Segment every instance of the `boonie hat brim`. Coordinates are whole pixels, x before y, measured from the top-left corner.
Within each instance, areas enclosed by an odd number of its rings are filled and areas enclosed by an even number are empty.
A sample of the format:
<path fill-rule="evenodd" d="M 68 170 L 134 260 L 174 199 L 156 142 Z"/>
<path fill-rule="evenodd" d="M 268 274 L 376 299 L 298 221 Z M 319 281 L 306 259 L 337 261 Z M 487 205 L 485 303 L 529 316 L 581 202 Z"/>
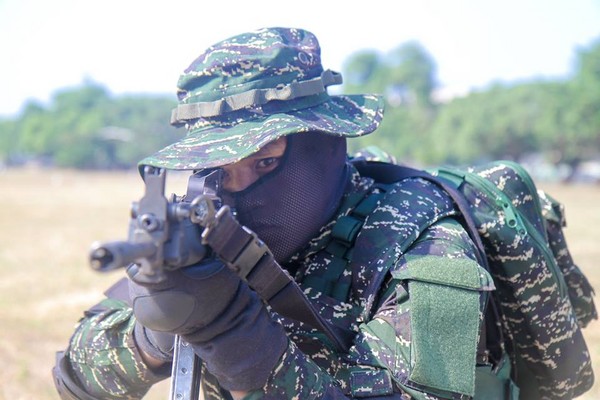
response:
<path fill-rule="evenodd" d="M 197 170 L 216 167 L 234 163 L 255 153 L 268 143 L 286 135 L 307 132 L 319 132 L 335 136 L 356 137 L 368 134 L 377 128 L 383 116 L 383 98 L 376 95 L 339 95 L 330 97 L 327 101 L 311 107 L 283 113 L 273 113 L 248 120 L 244 120 L 237 124 L 225 126 L 211 125 L 201 129 L 193 130 L 183 139 L 142 160 L 139 164 L 175 170 Z"/>

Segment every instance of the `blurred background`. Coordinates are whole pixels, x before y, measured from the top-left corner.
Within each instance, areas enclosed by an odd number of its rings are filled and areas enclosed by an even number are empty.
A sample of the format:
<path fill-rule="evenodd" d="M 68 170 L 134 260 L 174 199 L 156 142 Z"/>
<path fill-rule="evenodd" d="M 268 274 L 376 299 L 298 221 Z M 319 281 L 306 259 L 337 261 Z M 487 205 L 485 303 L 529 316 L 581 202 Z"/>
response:
<path fill-rule="evenodd" d="M 574 256 L 596 287 L 600 287 L 600 274 L 594 267 L 600 257 L 598 242 L 600 235 L 600 4 L 597 0 L 549 1 L 519 1 L 433 0 L 384 2 L 329 2 L 309 0 L 295 3 L 277 1 L 220 3 L 185 0 L 146 2 L 139 0 L 78 1 L 74 0 L 0 0 L 0 255 L 0 399 L 56 399 L 50 374 L 55 351 L 64 348 L 81 312 L 100 299 L 104 289 L 122 273 L 99 275 L 88 268 L 87 252 L 92 241 L 126 238 L 129 204 L 141 196 L 144 189 L 135 169 L 136 162 L 185 134 L 169 126 L 170 111 L 176 105 L 175 88 L 179 73 L 209 45 L 236 34 L 267 26 L 300 27 L 314 32 L 320 41 L 324 67 L 343 72 L 344 86 L 330 88 L 330 93 L 380 93 L 386 96 L 386 118 L 376 134 L 349 141 L 351 151 L 377 144 L 404 163 L 424 167 L 444 164 L 465 165 L 506 158 L 521 162 L 541 186 L 567 205 L 568 237 Z M 597 369 L 600 363 L 600 327 L 594 322 L 585 332 Z M 175 175 L 170 181 L 176 190 L 186 183 Z M 600 384 L 583 398 L 600 398 Z M 160 388 L 148 396 L 166 397 Z"/>
<path fill-rule="evenodd" d="M 600 180 L 600 3 L 596 0 L 577 0 L 568 3 L 542 0 L 492 2 L 465 0 L 450 3 L 438 0 L 396 2 L 394 6 L 355 1 L 345 6 L 308 0 L 289 7 L 278 1 L 255 3 L 234 2 L 226 8 L 219 4 L 187 0 L 170 2 L 53 0 L 0 0 L 0 53 L 3 59 L 0 76 L 0 165 L 8 167 L 32 164 L 85 169 L 124 169 L 183 134 L 168 125 L 169 113 L 175 102 L 175 87 L 180 72 L 206 47 L 229 36 L 266 26 L 302 27 L 315 33 L 321 42 L 324 67 L 343 72 L 344 86 L 330 88 L 332 93 L 376 92 L 387 96 L 386 118 L 378 134 L 350 142 L 353 150 L 368 144 L 378 144 L 402 161 L 413 164 L 476 163 L 490 159 L 507 158 L 520 161 L 545 180 Z"/>

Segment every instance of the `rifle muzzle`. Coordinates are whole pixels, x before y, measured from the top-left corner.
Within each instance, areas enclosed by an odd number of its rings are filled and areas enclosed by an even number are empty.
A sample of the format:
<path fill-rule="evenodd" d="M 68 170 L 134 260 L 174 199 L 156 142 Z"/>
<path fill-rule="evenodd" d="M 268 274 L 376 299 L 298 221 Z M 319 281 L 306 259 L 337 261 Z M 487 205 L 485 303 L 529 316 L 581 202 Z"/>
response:
<path fill-rule="evenodd" d="M 120 268 L 124 268 L 133 263 L 138 259 L 152 256 L 156 251 L 156 246 L 152 243 L 133 243 L 122 241 L 114 241 L 105 243 L 97 242 L 93 243 L 90 252 L 90 264 L 93 269 L 104 272 Z"/>

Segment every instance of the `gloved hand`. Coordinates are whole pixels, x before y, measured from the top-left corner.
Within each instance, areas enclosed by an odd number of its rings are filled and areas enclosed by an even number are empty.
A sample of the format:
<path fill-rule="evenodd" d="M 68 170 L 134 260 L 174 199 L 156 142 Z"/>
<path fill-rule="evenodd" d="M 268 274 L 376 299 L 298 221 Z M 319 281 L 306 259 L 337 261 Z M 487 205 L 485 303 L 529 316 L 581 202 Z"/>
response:
<path fill-rule="evenodd" d="M 174 351 L 174 347 L 175 335 L 168 332 L 162 332 L 150 330 L 144 326 L 137 320 L 134 329 L 134 338 L 137 346 L 145 355 L 149 355 L 152 359 L 160 361 L 164 363 L 168 363 L 172 362 Z M 158 366 L 153 363 L 149 365 L 153 370 Z"/>
<path fill-rule="evenodd" d="M 167 279 L 159 283 L 141 283 L 135 278 L 138 273 L 134 266 L 127 271 L 130 276 L 130 294 L 137 321 L 146 328 L 135 338 L 148 339 L 148 344 L 158 350 L 150 355 L 169 354 L 169 350 L 155 338 L 164 339 L 166 335 L 178 334 L 194 347 L 195 351 L 206 364 L 209 371 L 215 375 L 223 387 L 229 390 L 251 390 L 261 388 L 287 347 L 287 337 L 281 325 L 272 320 L 261 300 L 236 274 L 217 260 L 213 260 L 167 273 Z"/>

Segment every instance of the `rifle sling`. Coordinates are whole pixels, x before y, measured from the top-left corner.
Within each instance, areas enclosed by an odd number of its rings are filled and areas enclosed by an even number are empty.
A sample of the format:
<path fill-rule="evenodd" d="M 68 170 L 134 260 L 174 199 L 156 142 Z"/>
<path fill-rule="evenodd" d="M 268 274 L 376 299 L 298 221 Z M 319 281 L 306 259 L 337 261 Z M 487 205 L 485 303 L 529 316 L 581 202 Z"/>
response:
<path fill-rule="evenodd" d="M 255 234 L 238 223 L 228 207 L 222 207 L 215 217 L 216 221 L 204 230 L 202 235 L 204 243 L 209 245 L 220 258 L 234 271 L 276 312 L 284 316 L 307 324 L 312 327 L 321 331 L 331 340 L 335 348 L 339 351 L 347 352 L 350 347 L 353 334 L 336 327 L 321 316 L 289 273 L 278 264 L 269 249 Z"/>

